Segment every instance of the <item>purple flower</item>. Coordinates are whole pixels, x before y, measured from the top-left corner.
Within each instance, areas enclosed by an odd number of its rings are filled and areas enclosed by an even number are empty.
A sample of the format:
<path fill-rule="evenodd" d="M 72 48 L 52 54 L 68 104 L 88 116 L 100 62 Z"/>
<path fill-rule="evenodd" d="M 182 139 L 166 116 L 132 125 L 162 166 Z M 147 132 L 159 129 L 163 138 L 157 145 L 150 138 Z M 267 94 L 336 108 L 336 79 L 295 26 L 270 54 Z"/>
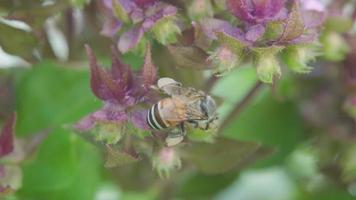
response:
<path fill-rule="evenodd" d="M 301 9 L 303 13 L 303 18 L 306 28 L 314 28 L 320 26 L 324 21 L 326 17 L 326 9 L 323 3 L 319 0 L 300 0 L 301 5 Z"/>
<path fill-rule="evenodd" d="M 123 54 L 137 47 L 147 31 L 151 31 L 158 41 L 164 44 L 174 42 L 176 34 L 180 33 L 179 27 L 175 24 L 175 20 L 174 16 L 176 15 L 177 11 L 176 7 L 154 0 L 136 0 L 132 1 L 128 0 L 103 0 L 104 7 L 106 8 L 108 14 L 102 30 L 102 34 L 109 37 L 113 37 L 120 31 L 122 24 L 126 24 L 129 28 L 121 34 L 118 43 L 118 48 Z"/>
<path fill-rule="evenodd" d="M 275 20 L 279 19 L 285 15 L 285 10 L 284 8 L 285 4 L 285 0 L 228 0 L 227 5 L 233 15 L 234 15 L 242 21 L 249 24 L 257 24 L 264 23 Z"/>
<path fill-rule="evenodd" d="M 100 110 L 96 111 L 85 117 L 75 125 L 75 128 L 81 132 L 87 131 L 95 127 L 99 123 L 125 125 L 126 122 L 131 121 L 137 128 L 144 129 L 148 129 L 148 126 L 144 123 L 146 113 L 132 108 L 139 103 L 149 103 L 155 100 L 150 88 L 151 85 L 155 84 L 157 76 L 156 67 L 153 65 L 149 46 L 146 51 L 145 62 L 140 73 L 136 73 L 132 72 L 129 66 L 121 62 L 117 55 L 119 54 L 116 49 L 112 47 L 112 64 L 111 68 L 106 70 L 98 64 L 95 56 L 92 50 L 89 46 L 86 46 L 86 50 L 89 58 L 91 76 L 90 83 L 92 91 L 96 97 L 103 101 L 104 105 Z"/>
<path fill-rule="evenodd" d="M 156 2 L 158 1 L 156 0 L 133 0 L 134 3 L 138 6 L 142 8 L 152 5 Z"/>
<path fill-rule="evenodd" d="M 244 26 L 244 39 L 250 42 L 255 42 L 261 38 L 264 34 L 266 30 L 266 26 L 268 22 L 276 21 L 280 21 L 286 19 L 288 11 L 285 5 L 285 0 L 228 0 L 227 3 L 228 7 L 232 14 L 243 22 Z"/>
<path fill-rule="evenodd" d="M 307 1 L 291 0 L 287 1 L 283 0 L 227 0 L 227 7 L 232 13 L 236 17 L 242 22 L 237 25 L 233 25 L 227 21 L 211 18 L 201 20 L 199 24 L 195 24 L 195 30 L 203 32 L 209 40 L 218 40 L 220 46 L 212 53 L 210 57 L 216 65 L 217 71 L 221 73 L 239 65 L 245 54 L 245 50 L 253 52 L 257 66 L 258 76 L 264 82 L 271 83 L 281 75 L 280 65 L 277 58 L 282 49 L 290 46 L 311 44 L 315 41 L 319 28 L 325 17 L 325 11 L 323 5 L 317 0 Z M 315 52 L 306 56 L 304 51 L 298 50 L 300 56 L 293 60 L 298 60 L 298 72 L 305 72 L 310 71 L 310 67 L 307 67 L 306 63 L 312 60 L 317 53 Z M 230 55 L 228 58 L 220 55 Z M 289 48 L 286 50 L 297 49 L 295 48 Z M 286 5 L 290 5 L 287 10 Z M 291 68 L 296 69 L 296 65 Z M 288 62 L 294 64 L 297 62 Z"/>

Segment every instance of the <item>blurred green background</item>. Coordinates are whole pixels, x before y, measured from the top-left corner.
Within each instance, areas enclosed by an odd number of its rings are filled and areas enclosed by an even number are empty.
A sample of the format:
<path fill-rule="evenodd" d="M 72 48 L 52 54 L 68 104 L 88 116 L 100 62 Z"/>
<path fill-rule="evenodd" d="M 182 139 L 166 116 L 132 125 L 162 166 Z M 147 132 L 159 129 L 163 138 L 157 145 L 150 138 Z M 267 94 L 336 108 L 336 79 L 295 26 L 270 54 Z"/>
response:
<path fill-rule="evenodd" d="M 16 1 L 0 0 L 0 18 L 11 13 L 20 17 L 27 16 L 26 22 L 33 28 L 32 32 L 14 30 L 0 22 L 0 46 L 9 54 L 21 56 L 23 61 L 8 64 L 9 57 L 0 57 L 0 89 L 7 88 L 7 93 L 0 97 L 1 123 L 5 120 L 4 116 L 16 109 L 17 114 L 16 133 L 17 138 L 24 138 L 44 132 L 49 134 L 38 148 L 35 154 L 21 163 L 22 173 L 15 175 L 22 177 L 21 187 L 12 195 L 1 197 L 7 200 L 135 200 L 174 199 L 261 200 L 356 200 L 356 164 L 355 121 L 347 114 L 349 110 L 345 109 L 344 101 L 349 92 L 341 83 L 346 64 L 343 60 L 337 62 L 321 56 L 314 64 L 315 69 L 310 75 L 297 75 L 286 72 L 275 87 L 263 85 L 253 98 L 233 120 L 227 125 L 222 134 L 226 138 L 242 142 L 254 142 L 270 148 L 273 153 L 247 166 L 243 164 L 236 169 L 217 174 L 208 174 L 184 161 L 182 169 L 172 172 L 169 179 L 161 179 L 153 169 L 149 160 L 145 158 L 139 162 L 111 169 L 104 167 L 104 157 L 101 151 L 73 132 L 70 127 L 84 116 L 98 109 L 102 104 L 92 93 L 89 86 L 89 65 L 83 49 L 84 43 L 91 44 L 101 63 L 110 64 L 109 48 L 112 41 L 99 35 L 101 19 L 95 3 L 85 4 L 81 0 L 67 3 L 56 2 L 51 10 L 41 10 L 35 1 L 16 5 Z M 254 70 L 250 64 L 246 64 L 216 81 L 210 93 L 220 101 L 219 113 L 222 120 L 233 110 L 236 104 L 242 100 L 255 85 L 257 78 Z M 159 44 L 153 44 L 153 60 L 159 68 L 159 76 L 173 76 L 187 85 L 202 88 L 209 73 L 188 69 L 172 68 L 172 64 L 167 57 L 167 49 Z M 137 71 L 143 63 L 143 57 L 130 53 L 120 57 Z M 41 24 L 54 14 L 55 23 L 60 35 L 51 36 Z M 65 37 L 68 53 L 63 61 L 58 53 L 62 51 L 62 47 L 50 42 L 54 37 Z M 33 48 L 41 46 L 42 56 L 40 60 L 26 53 L 26 48 Z M 77 11 L 83 19 L 80 32 L 71 29 L 78 28 L 69 16 L 74 16 Z M 235 154 L 224 153 L 218 156 L 234 159 Z M 350 55 L 355 57 L 355 51 L 350 51 Z M 35 38 L 42 35 L 41 41 Z M 211 155 L 204 155 L 209 159 Z"/>

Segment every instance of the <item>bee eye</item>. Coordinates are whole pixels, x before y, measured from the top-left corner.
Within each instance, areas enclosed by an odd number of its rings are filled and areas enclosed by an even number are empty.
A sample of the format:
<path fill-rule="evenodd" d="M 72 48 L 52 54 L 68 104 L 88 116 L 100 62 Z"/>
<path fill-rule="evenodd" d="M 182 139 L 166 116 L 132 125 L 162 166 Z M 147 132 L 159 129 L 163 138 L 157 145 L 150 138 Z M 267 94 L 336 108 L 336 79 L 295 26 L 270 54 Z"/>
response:
<path fill-rule="evenodd" d="M 206 112 L 208 115 L 209 116 L 213 115 L 216 111 L 216 104 L 214 100 L 209 96 L 208 95 L 205 99 L 204 104 L 206 105 L 204 105 Z"/>
<path fill-rule="evenodd" d="M 205 115 L 208 118 L 212 117 L 214 114 L 216 110 L 216 105 L 214 100 L 209 96 L 205 96 L 201 101 L 201 102 L 200 106 L 202 111 Z"/>

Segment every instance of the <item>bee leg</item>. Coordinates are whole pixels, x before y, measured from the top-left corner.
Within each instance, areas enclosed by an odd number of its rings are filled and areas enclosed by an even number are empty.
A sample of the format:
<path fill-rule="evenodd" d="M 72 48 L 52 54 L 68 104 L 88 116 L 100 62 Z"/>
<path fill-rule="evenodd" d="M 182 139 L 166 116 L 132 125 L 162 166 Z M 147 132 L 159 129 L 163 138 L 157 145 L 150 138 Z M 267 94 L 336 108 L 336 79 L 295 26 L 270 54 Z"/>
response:
<path fill-rule="evenodd" d="M 183 121 L 180 125 L 179 123 L 179 127 L 181 131 L 181 132 L 183 135 L 184 137 L 186 135 L 186 131 L 185 126 Z"/>
<path fill-rule="evenodd" d="M 169 133 L 165 140 L 168 147 L 169 146 L 173 146 L 178 144 L 182 142 L 186 133 L 183 122 L 179 125 Z"/>
<path fill-rule="evenodd" d="M 199 123 L 198 122 L 194 120 L 191 120 L 187 122 L 193 125 L 193 128 L 198 128 L 199 127 Z"/>

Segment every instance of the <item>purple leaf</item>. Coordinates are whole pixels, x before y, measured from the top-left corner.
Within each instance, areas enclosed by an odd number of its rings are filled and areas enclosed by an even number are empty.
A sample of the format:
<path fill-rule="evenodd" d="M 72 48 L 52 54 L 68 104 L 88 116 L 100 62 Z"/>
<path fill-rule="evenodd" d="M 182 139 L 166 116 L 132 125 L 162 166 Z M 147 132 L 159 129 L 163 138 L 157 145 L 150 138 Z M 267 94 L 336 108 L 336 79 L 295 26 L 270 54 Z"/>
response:
<path fill-rule="evenodd" d="M 131 72 L 128 66 L 120 62 L 117 56 L 117 51 L 113 51 L 113 62 L 111 70 L 105 70 L 97 64 L 97 60 L 90 47 L 86 44 L 86 48 L 89 59 L 90 64 L 91 78 L 91 87 L 93 92 L 98 98 L 102 100 L 107 101 L 111 100 L 123 104 L 127 101 L 126 93 L 129 88 L 131 79 Z"/>
<path fill-rule="evenodd" d="M 120 54 L 119 53 L 115 47 L 113 45 L 111 49 L 112 58 L 111 75 L 114 80 L 117 81 L 117 85 L 122 88 L 121 90 L 118 90 L 116 91 L 120 93 L 117 95 L 125 95 L 121 93 L 126 90 L 123 90 L 128 88 L 131 84 L 132 78 L 132 73 L 130 67 L 122 62 L 121 61 L 118 56 Z"/>
<path fill-rule="evenodd" d="M 16 119 L 16 114 L 14 113 L 4 124 L 0 132 L 0 157 L 2 157 L 9 154 L 10 153 L 14 150 L 14 131 Z"/>
<path fill-rule="evenodd" d="M 151 54 L 151 49 L 149 44 L 148 44 L 146 49 L 146 53 L 143 67 L 142 69 L 143 83 L 145 87 L 148 87 L 155 84 L 156 83 L 157 75 L 157 70 L 155 65 L 153 64 Z"/>
<path fill-rule="evenodd" d="M 282 34 L 282 35 L 279 40 L 280 43 L 288 42 L 297 38 L 301 36 L 304 32 L 305 28 L 302 16 L 300 9 L 299 1 L 294 1 L 294 3 L 291 11 L 287 20 L 287 22 L 285 26 L 284 31 Z"/>
<path fill-rule="evenodd" d="M 110 91 L 106 86 L 104 82 L 103 78 L 107 78 L 107 75 L 104 74 L 106 74 L 100 66 L 98 65 L 97 60 L 91 48 L 87 45 L 85 45 L 86 50 L 88 58 L 89 58 L 90 69 L 91 77 L 90 82 L 92 91 L 96 97 L 97 97 L 102 100 L 106 100 L 114 98 Z"/>
<path fill-rule="evenodd" d="M 126 53 L 132 49 L 137 46 L 144 34 L 144 31 L 141 26 L 136 26 L 124 33 L 123 34 L 120 38 L 118 44 L 118 48 L 122 53 Z"/>

